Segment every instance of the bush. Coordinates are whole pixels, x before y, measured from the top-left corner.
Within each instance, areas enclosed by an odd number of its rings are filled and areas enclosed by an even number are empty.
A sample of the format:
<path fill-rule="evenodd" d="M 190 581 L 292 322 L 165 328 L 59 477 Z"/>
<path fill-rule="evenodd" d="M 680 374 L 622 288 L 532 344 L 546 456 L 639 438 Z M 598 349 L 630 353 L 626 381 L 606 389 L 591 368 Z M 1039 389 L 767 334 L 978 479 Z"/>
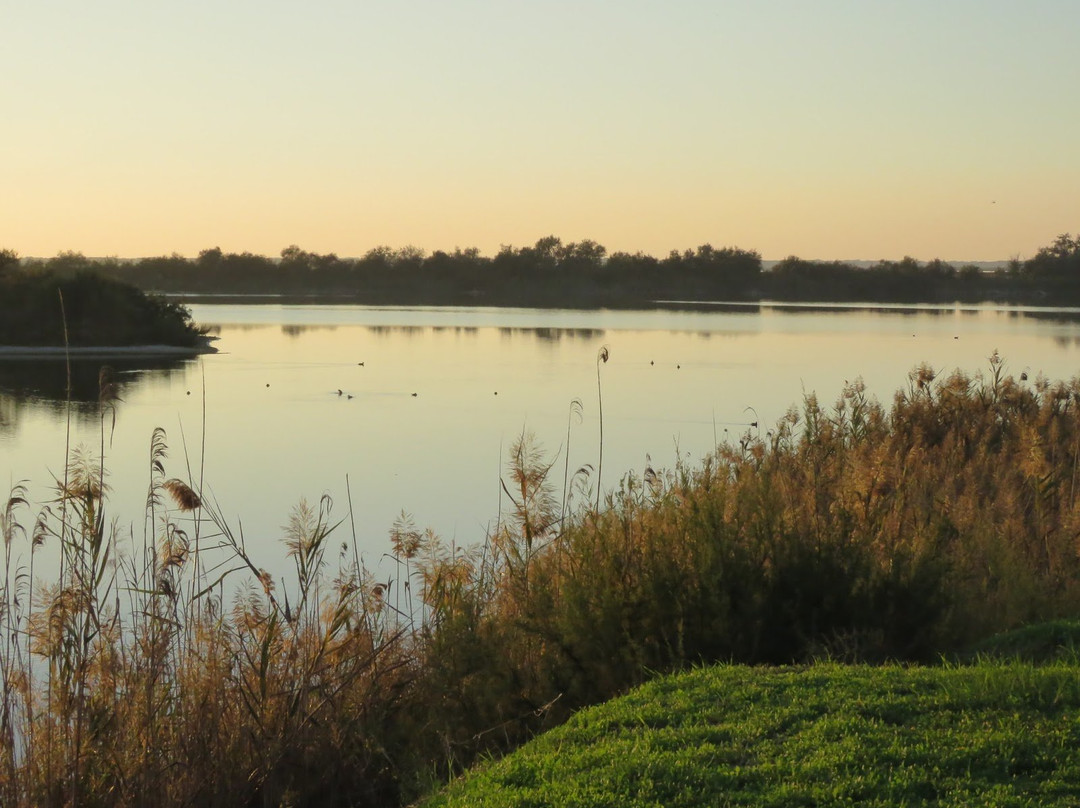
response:
<path fill-rule="evenodd" d="M 127 346 L 156 344 L 194 348 L 206 343 L 202 333 L 192 322 L 187 307 L 145 294 L 132 286 L 83 270 L 65 278 L 51 273 L 29 273 L 9 272 L 0 276 L 0 345 L 60 347 L 67 343 L 73 346 Z"/>

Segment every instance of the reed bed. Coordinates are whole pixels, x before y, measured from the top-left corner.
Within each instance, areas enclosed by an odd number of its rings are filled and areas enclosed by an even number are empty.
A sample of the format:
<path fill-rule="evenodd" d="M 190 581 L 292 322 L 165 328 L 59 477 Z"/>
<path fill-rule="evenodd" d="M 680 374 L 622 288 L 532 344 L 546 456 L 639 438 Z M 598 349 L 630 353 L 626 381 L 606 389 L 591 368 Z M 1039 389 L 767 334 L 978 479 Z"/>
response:
<path fill-rule="evenodd" d="M 109 400 L 102 398 L 103 443 L 97 452 L 75 451 L 51 501 L 35 514 L 21 485 L 13 489 L 0 518 L 4 546 L 0 620 L 0 799 L 4 806 L 124 805 L 397 805 L 410 801 L 483 755 L 513 748 L 582 706 L 611 698 L 655 674 L 711 661 L 781 664 L 823 658 L 844 662 L 933 661 L 1007 628 L 1080 614 L 1080 381 L 1015 380 L 995 355 L 985 374 L 937 376 L 929 367 L 917 367 L 886 408 L 855 381 L 827 408 L 811 395 L 769 431 L 754 428 L 695 465 L 625 476 L 617 489 L 599 496 L 590 467 L 571 474 L 526 434 L 511 448 L 503 485 L 508 504 L 494 528 L 473 546 L 459 547 L 415 526 L 405 513 L 389 532 L 395 572 L 381 581 L 359 563 L 349 514 L 339 521 L 329 499 L 297 505 L 283 530 L 283 548 L 296 567 L 296 583 L 287 587 L 264 571 L 210 494 L 194 480 L 167 475 L 168 444 L 161 429 L 151 436 L 143 536 L 124 535 L 108 518 L 107 470 L 102 461 Z"/>

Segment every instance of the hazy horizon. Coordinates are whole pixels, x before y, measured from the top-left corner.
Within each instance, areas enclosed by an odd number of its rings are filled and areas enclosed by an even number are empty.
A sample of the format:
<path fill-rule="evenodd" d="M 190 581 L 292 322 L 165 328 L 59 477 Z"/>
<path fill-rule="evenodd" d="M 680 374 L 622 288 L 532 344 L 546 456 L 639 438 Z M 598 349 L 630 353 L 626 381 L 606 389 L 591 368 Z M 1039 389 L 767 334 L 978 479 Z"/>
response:
<path fill-rule="evenodd" d="M 47 0 L 4 8 L 0 98 L 7 125 L 0 129 L 0 247 L 43 258 L 68 250 L 101 256 L 195 255 L 208 247 L 273 256 L 290 243 L 314 252 L 356 256 L 382 244 L 437 250 L 472 247 L 492 256 L 503 243 L 522 247 L 551 232 L 570 242 L 590 238 L 613 250 L 657 255 L 706 243 L 752 249 L 773 260 L 790 255 L 822 260 L 1003 261 L 1031 256 L 1061 233 L 1080 231 L 1080 109 L 1070 101 L 1080 80 L 1080 4 L 1070 0 L 963 0 L 860 4 L 840 0 L 755 2 L 576 3 L 508 4 L 487 0 L 342 3 L 334 0 L 217 3 Z"/>

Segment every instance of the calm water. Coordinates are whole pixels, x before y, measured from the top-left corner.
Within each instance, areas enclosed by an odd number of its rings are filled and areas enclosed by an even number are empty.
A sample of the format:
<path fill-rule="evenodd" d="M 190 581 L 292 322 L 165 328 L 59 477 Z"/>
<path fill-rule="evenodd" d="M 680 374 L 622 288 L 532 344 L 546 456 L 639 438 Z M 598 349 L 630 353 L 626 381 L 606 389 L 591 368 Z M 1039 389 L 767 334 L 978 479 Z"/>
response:
<path fill-rule="evenodd" d="M 524 429 L 533 432 L 556 464 L 559 489 L 572 399 L 582 403 L 582 418 L 571 420 L 570 469 L 598 460 L 597 354 L 607 345 L 611 360 L 601 367 L 604 415 L 603 485 L 610 488 L 628 471 L 673 466 L 678 455 L 695 462 L 726 436 L 738 437 L 756 419 L 765 431 L 807 392 L 816 391 L 823 403 L 833 403 L 845 382 L 862 376 L 870 392 L 886 403 L 914 366 L 925 361 L 940 370 L 985 371 L 989 354 L 998 349 L 1011 372 L 1067 379 L 1080 372 L 1080 310 L 748 306 L 698 313 L 239 305 L 192 306 L 196 321 L 215 327 L 220 353 L 191 360 L 118 367 L 123 401 L 105 421 L 105 449 L 114 514 L 122 530 L 141 536 L 151 431 L 161 425 L 169 437 L 168 475 L 203 480 L 230 522 L 241 529 L 258 562 L 275 572 L 286 567 L 278 540 L 293 503 L 329 493 L 341 518 L 347 514 L 346 477 L 351 489 L 357 536 L 367 562 L 374 566 L 387 548 L 387 530 L 401 511 L 463 545 L 480 540 L 500 509 L 499 479 L 508 447 Z M 35 501 L 46 501 L 53 475 L 62 475 L 66 427 L 62 362 L 0 361 L 0 485 L 29 479 Z M 75 406 L 72 444 L 102 445 L 101 420 L 90 403 Z M 99 362 L 76 367 L 76 395 L 95 399 Z"/>

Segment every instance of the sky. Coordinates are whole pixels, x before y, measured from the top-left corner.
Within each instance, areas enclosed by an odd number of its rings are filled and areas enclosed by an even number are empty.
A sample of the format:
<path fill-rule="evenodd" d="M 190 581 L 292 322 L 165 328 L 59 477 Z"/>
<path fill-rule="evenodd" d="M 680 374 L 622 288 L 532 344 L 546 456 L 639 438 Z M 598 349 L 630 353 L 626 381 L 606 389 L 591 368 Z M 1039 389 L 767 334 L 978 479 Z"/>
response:
<path fill-rule="evenodd" d="M 356 257 L 379 245 L 437 250 L 477 247 L 486 255 L 554 233 L 565 241 L 594 239 L 613 251 L 665 254 L 706 244 L 757 250 L 764 258 L 1001 260 L 1028 257 L 1063 232 L 1080 233 L 1080 0 L 546 0 L 183 0 L 0 0 L 0 247 L 43 258 L 71 249 L 92 256 L 194 255 L 210 246 L 274 256 L 291 243 L 314 252 Z"/>

